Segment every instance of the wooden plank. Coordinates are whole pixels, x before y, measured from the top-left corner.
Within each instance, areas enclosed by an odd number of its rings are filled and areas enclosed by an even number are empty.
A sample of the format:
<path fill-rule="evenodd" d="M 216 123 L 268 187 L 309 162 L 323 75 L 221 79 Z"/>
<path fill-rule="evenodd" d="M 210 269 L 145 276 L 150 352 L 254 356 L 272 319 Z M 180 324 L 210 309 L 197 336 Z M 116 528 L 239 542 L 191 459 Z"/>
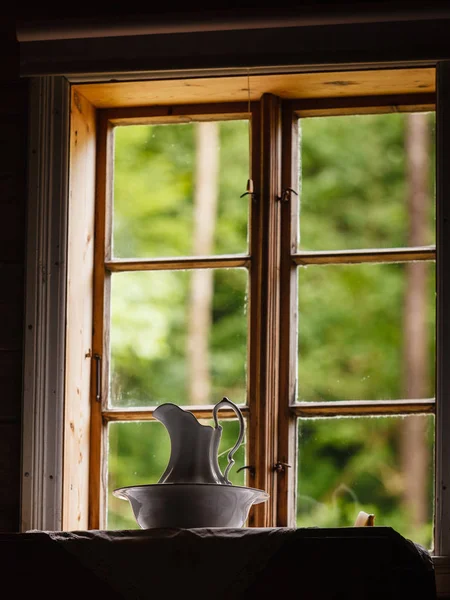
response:
<path fill-rule="evenodd" d="M 0 423 L 0 496 L 2 500 L 0 514 L 0 531 L 9 532 L 18 532 L 20 529 L 20 494 L 21 472 L 21 423 Z"/>
<path fill-rule="evenodd" d="M 0 350 L 15 351 L 15 354 L 23 348 L 24 306 L 23 298 L 24 290 L 24 268 L 22 264 L 6 263 L 0 263 L 0 280 L 2 284 L 0 287 L 0 312 L 1 316 L 0 339 Z M 20 404 L 20 397 L 18 401 Z"/>
<path fill-rule="evenodd" d="M 149 421 L 156 420 L 153 414 L 156 407 L 151 408 L 129 409 L 110 409 L 102 411 L 103 422 L 115 422 L 144 421 Z M 199 419 L 213 419 L 213 405 L 206 405 L 204 406 L 189 406 L 183 407 Z M 221 419 L 235 419 L 236 415 L 232 409 L 221 408 L 220 413 Z M 239 407 L 244 417 L 248 416 L 250 410 L 247 406 L 240 405 Z"/>
<path fill-rule="evenodd" d="M 23 329 L 24 325 L 23 321 L 24 317 L 24 313 L 23 300 L 19 304 L 15 302 L 8 302 L 0 303 L 0 313 L 1 317 L 0 322 L 0 351 L 20 351 L 23 346 Z"/>
<path fill-rule="evenodd" d="M 4 263 L 0 261 L 0 279 L 1 283 L 0 288 L 0 303 L 14 303 L 22 310 L 24 288 L 24 265 L 21 263 Z"/>
<path fill-rule="evenodd" d="M 299 117 L 369 114 L 419 112 L 425 112 L 434 111 L 436 100 L 434 92 L 425 93 L 420 92 L 408 94 L 398 95 L 385 94 L 387 95 L 346 97 L 312 98 L 292 100 L 292 108 Z"/>
<path fill-rule="evenodd" d="M 2 401 L 0 404 L 0 421 L 8 419 L 18 423 L 20 422 L 22 402 L 22 350 L 16 350 L 14 351 L 0 351 L 0 388 L 2 396 Z"/>
<path fill-rule="evenodd" d="M 47 74 L 59 75 L 70 74 L 72 81 L 86 81 L 87 74 L 109 80 L 147 72 L 151 75 L 172 70 L 180 72 L 195 69 L 233 71 L 238 72 L 244 68 L 265 68 L 266 73 L 271 67 L 275 72 L 278 67 L 296 69 L 301 64 L 304 70 L 343 70 L 342 65 L 360 69 L 394 65 L 398 68 L 408 64 L 415 67 L 433 65 L 439 59 L 450 58 L 448 43 L 449 19 L 429 15 L 422 19 L 398 21 L 392 14 L 393 21 L 373 23 L 333 23 L 310 26 L 274 27 L 260 29 L 161 34 L 85 39 L 55 40 L 20 43 L 20 74 L 29 76 Z"/>
<path fill-rule="evenodd" d="M 296 421 L 289 407 L 295 400 L 297 365 L 297 327 L 298 313 L 297 290 L 297 268 L 290 255 L 298 248 L 298 228 L 299 200 L 296 194 L 291 193 L 286 196 L 287 200 L 280 203 L 281 220 L 280 281 L 280 345 L 279 422 L 279 433 L 277 463 L 292 466 L 281 468 L 277 471 L 277 526 L 295 526 L 296 518 L 296 473 L 293 467 L 296 463 Z M 282 157 L 282 190 L 292 189 L 298 191 L 299 181 L 299 142 L 298 120 L 289 105 L 284 107 L 282 123 Z"/>
<path fill-rule="evenodd" d="M 262 142 L 259 125 L 261 118 L 260 103 L 250 103 L 250 110 L 251 114 L 249 140 L 250 151 L 249 164 L 249 180 L 252 184 L 254 191 L 246 197 L 249 203 L 249 245 L 251 262 L 249 270 L 248 323 L 247 332 L 248 336 L 247 367 L 247 402 L 249 409 L 249 417 L 247 421 L 247 439 L 245 465 L 251 467 L 245 471 L 246 476 L 245 484 L 255 488 L 256 463 L 257 457 L 255 445 L 258 434 L 257 412 L 261 389 L 260 368 L 258 354 L 258 349 L 261 343 L 261 323 L 259 313 L 262 269 L 261 264 L 261 254 L 258 250 L 259 241 L 262 235 L 261 202 L 259 193 L 262 177 L 260 158 Z M 249 513 L 248 526 L 256 526 L 258 516 L 255 511 L 256 507 L 252 507 Z"/>
<path fill-rule="evenodd" d="M 435 411 L 435 403 L 434 399 L 409 400 L 401 400 L 349 401 L 317 402 L 301 402 L 291 406 L 290 409 L 296 416 L 304 418 L 313 418 L 335 416 L 352 416 L 393 415 L 397 414 L 401 415 L 408 414 L 433 414 Z"/>
<path fill-rule="evenodd" d="M 195 268 L 197 269 L 208 268 L 217 268 L 221 267 L 226 268 L 241 267 L 245 267 L 249 266 L 250 260 L 250 256 L 235 257 L 237 256 L 219 256 L 215 257 L 210 257 L 180 258 L 148 259 L 139 259 L 135 260 L 125 259 L 118 259 L 105 261 L 105 269 L 111 272 L 143 271 L 158 270 L 183 270 Z"/>
<path fill-rule="evenodd" d="M 110 275 L 105 270 L 105 260 L 111 258 L 112 232 L 112 192 L 113 170 L 113 128 L 106 115 L 102 113 L 99 118 L 97 158 L 97 175 L 95 213 L 95 235 L 96 241 L 94 259 L 94 290 L 93 335 L 92 340 L 93 356 L 96 360 L 95 375 L 92 379 L 91 392 L 90 474 L 89 495 L 89 528 L 105 527 L 106 492 L 106 483 L 102 480 L 107 458 L 107 428 L 101 412 L 108 406 L 109 383 L 109 329 L 104 325 L 110 322 Z"/>
<path fill-rule="evenodd" d="M 423 247 L 421 248 L 393 248 L 381 249 L 359 250 L 325 251 L 302 251 L 295 253 L 292 257 L 292 261 L 298 265 L 327 264 L 377 263 L 392 263 L 416 261 L 435 261 L 436 251 L 434 247 Z"/>
<path fill-rule="evenodd" d="M 450 209 L 449 205 L 450 189 L 450 62 L 446 61 L 439 64 L 437 72 L 436 152 L 436 195 L 437 251 L 436 264 L 437 298 L 436 309 L 437 331 L 436 364 L 436 415 L 436 480 L 435 549 L 435 555 L 445 555 L 448 559 L 450 555 L 450 454 L 448 450 L 448 433 L 450 429 L 450 370 L 449 366 L 450 346 L 450 316 L 449 312 L 450 292 Z"/>
<path fill-rule="evenodd" d="M 0 352 L 0 377 L 5 377 L 9 376 L 13 378 L 20 378 L 22 375 L 22 350 L 17 350 L 15 351 L 6 351 Z"/>
<path fill-rule="evenodd" d="M 162 106 L 156 106 L 144 104 L 143 106 L 123 107 L 119 107 L 104 109 L 106 118 L 114 125 L 139 125 L 151 123 L 157 123 L 161 124 L 190 122 L 193 120 L 200 121 L 231 120 L 246 119 L 249 117 L 247 103 L 241 102 L 219 103 L 213 97 L 210 104 L 170 104 Z"/>
<path fill-rule="evenodd" d="M 254 507 L 249 523 L 254 526 L 264 527 L 276 525 L 277 498 L 274 465 L 277 461 L 278 445 L 278 407 L 279 331 L 278 327 L 279 311 L 279 256 L 280 226 L 279 215 L 280 205 L 277 199 L 281 193 L 281 100 L 270 94 L 262 97 L 258 127 L 260 139 L 257 145 L 259 164 L 256 181 L 256 190 L 259 194 L 255 200 L 250 243 L 252 257 L 251 280 L 251 306 L 250 353 L 252 357 L 249 376 L 251 383 L 250 393 L 249 442 L 251 450 L 249 456 L 250 462 L 255 468 L 254 474 L 250 473 L 251 486 L 269 492 L 270 500 Z"/>
<path fill-rule="evenodd" d="M 353 96 L 403 95 L 432 93 L 435 89 L 434 68 L 395 68 L 381 71 L 377 70 L 334 71 L 259 75 L 250 74 L 250 101 L 259 101 L 264 93 L 269 93 L 284 99 L 303 98 L 343 98 Z M 108 83 L 89 83 L 76 85 L 75 89 L 82 93 L 97 108 L 155 106 L 218 102 L 246 102 L 248 98 L 248 75 L 238 76 L 148 80 Z"/>
<path fill-rule="evenodd" d="M 26 128 L 27 122 L 23 115 L 7 114 L 0 117 L 0 148 L 3 148 L 2 157 L 0 168 L 0 173 L 4 174 L 8 173 L 12 174 L 17 173 L 18 169 L 24 173 L 26 173 L 25 167 L 26 163 L 27 141 L 27 130 Z"/>
<path fill-rule="evenodd" d="M 22 185 L 18 184 L 18 187 L 15 191 L 12 187 L 8 188 L 8 193 L 15 197 L 17 203 L 0 204 L 2 217 L 0 220 L 0 260 L 7 262 L 7 261 L 20 262 L 24 260 L 25 248 L 25 232 L 26 228 L 25 205 L 25 198 L 26 194 Z M 0 193 L 2 188 L 0 184 Z"/>
<path fill-rule="evenodd" d="M 63 529 L 88 529 L 88 504 L 90 405 L 90 387 L 92 344 L 92 313 L 94 226 L 96 123 L 95 111 L 88 101 L 76 92 L 72 90 L 70 133 L 70 164 L 68 234 L 67 327 L 66 331 L 65 432 L 63 514 Z"/>
<path fill-rule="evenodd" d="M 29 89 L 29 81 L 25 79 L 15 78 L 2 79 L 0 82 L 0 96 L 1 100 L 0 105 L 0 119 L 6 118 L 10 120 L 12 116 L 18 116 L 22 124 L 24 125 L 24 115 L 26 115 L 28 111 Z"/>

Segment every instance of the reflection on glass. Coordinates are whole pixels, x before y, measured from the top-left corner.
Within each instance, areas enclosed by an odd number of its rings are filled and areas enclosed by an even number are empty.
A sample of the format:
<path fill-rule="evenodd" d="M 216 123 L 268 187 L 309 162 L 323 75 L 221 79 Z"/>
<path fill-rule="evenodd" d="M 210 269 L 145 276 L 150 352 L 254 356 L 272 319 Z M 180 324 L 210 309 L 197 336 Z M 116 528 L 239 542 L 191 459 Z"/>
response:
<path fill-rule="evenodd" d="M 402 535 L 432 549 L 433 493 L 434 416 L 415 415 L 404 417 L 365 417 L 306 420 L 298 420 L 298 446 L 297 527 L 352 527 L 360 510 L 375 514 L 375 525 L 392 527 Z"/>
<path fill-rule="evenodd" d="M 299 249 L 304 250 L 337 250 L 363 248 L 380 248 L 435 244 L 434 129 L 434 113 L 394 114 L 337 116 L 301 119 L 299 123 L 301 132 L 300 215 L 300 234 Z M 421 222 L 421 234 L 412 240 L 409 229 L 415 214 Z M 412 211 L 413 193 L 419 202 Z"/>
<path fill-rule="evenodd" d="M 403 264 L 318 265 L 299 268 L 298 379 L 298 401 L 306 401 L 410 399 L 434 397 L 435 337 L 435 262 L 417 262 Z"/>
<path fill-rule="evenodd" d="M 140 125 L 115 128 L 113 230 L 113 255 L 118 258 L 133 257 L 164 257 L 188 255 L 195 256 L 247 252 L 248 201 L 240 197 L 244 190 L 249 174 L 248 133 L 248 121 L 213 122 Z"/>
<path fill-rule="evenodd" d="M 129 502 L 116 498 L 112 493 L 116 488 L 128 486 L 154 484 L 158 482 L 169 462 L 171 450 L 171 444 L 168 432 L 164 425 L 158 421 L 127 422 L 110 423 L 108 427 L 108 493 L 107 528 L 111 530 L 120 529 L 140 529 L 133 515 Z M 227 454 L 235 445 L 239 432 L 239 422 L 235 419 L 220 419 L 220 424 L 223 429 L 218 454 L 219 466 L 223 474 L 227 465 Z M 233 456 L 235 463 L 230 470 L 228 477 L 233 485 L 245 485 L 246 470 L 237 471 L 246 464 L 246 437 Z M 213 420 L 200 420 L 202 425 L 214 426 Z"/>
<path fill-rule="evenodd" d="M 231 269 L 203 269 L 188 271 L 156 271 L 112 274 L 111 287 L 111 326 L 110 405 L 117 407 L 155 406 L 168 401 L 177 404 L 215 404 L 225 396 L 237 404 L 246 404 L 247 309 L 247 269 Z"/>

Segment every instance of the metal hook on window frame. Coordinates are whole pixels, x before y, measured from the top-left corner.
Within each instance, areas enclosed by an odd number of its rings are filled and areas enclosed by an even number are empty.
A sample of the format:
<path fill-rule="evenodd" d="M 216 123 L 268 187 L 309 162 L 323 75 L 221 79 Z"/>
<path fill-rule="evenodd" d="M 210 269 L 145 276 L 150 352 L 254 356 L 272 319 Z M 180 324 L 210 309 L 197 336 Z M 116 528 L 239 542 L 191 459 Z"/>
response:
<path fill-rule="evenodd" d="M 253 197 L 256 197 L 257 194 L 254 191 L 253 183 L 252 179 L 248 179 L 247 182 L 246 192 L 244 192 L 241 196 L 240 194 L 240 198 L 242 198 L 247 195 L 249 195 Z"/>
<path fill-rule="evenodd" d="M 291 193 L 293 193 L 298 196 L 298 194 L 294 189 L 290 188 L 285 188 L 282 192 L 281 196 L 276 198 L 278 201 L 283 202 L 287 202 L 289 199 Z"/>

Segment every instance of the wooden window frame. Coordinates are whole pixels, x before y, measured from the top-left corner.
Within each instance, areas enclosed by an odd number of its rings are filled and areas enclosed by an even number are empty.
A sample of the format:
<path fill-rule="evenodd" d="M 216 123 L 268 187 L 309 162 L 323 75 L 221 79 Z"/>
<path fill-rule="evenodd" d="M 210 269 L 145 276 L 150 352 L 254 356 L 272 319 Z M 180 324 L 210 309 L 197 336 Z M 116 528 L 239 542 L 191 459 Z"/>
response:
<path fill-rule="evenodd" d="M 28 416 L 23 427 L 35 441 L 24 452 L 23 529 L 81 529 L 101 522 L 100 510 L 93 508 L 89 498 L 88 477 L 90 466 L 99 462 L 100 452 L 89 437 L 99 415 L 90 406 L 89 396 L 95 391 L 93 373 L 98 349 L 88 341 L 90 326 L 96 332 L 95 313 L 88 306 L 81 317 L 77 300 L 100 292 L 92 287 L 94 223 L 95 196 L 105 193 L 94 161 L 86 159 L 86 152 L 104 156 L 105 148 L 98 144 L 97 134 L 107 121 L 98 118 L 101 111 L 118 120 L 124 105 L 114 109 L 108 103 L 118 104 L 117 95 L 122 83 L 107 91 L 108 83 L 68 84 L 64 78 L 50 77 L 40 80 L 49 87 L 45 92 L 62 111 L 61 130 L 34 130 L 37 145 L 42 144 L 48 155 L 47 161 L 31 162 L 31 173 L 54 182 L 53 186 L 39 192 L 35 209 L 31 213 L 34 234 L 29 249 L 27 320 L 28 326 L 25 383 L 25 404 L 49 415 L 50 402 L 43 399 L 45 391 L 57 383 L 56 417 L 48 416 L 44 429 Z M 268 196 L 279 196 L 281 189 L 297 186 L 292 171 L 279 163 L 281 154 L 295 156 L 296 144 L 295 126 L 287 115 L 340 114 L 382 112 L 387 103 L 398 111 L 421 110 L 436 106 L 438 163 L 437 168 L 437 242 L 436 255 L 438 287 L 437 316 L 440 324 L 437 338 L 437 401 L 405 401 L 402 410 L 409 413 L 437 412 L 436 479 L 439 483 L 436 518 L 436 564 L 441 570 L 442 588 L 450 589 L 450 517 L 449 458 L 444 441 L 444 433 L 450 422 L 450 403 L 443 400 L 449 397 L 450 378 L 445 372 L 445 359 L 450 338 L 450 321 L 444 310 L 449 290 L 450 243 L 446 242 L 448 222 L 444 197 L 450 187 L 450 175 L 445 172 L 444 157 L 450 155 L 450 115 L 445 102 L 450 92 L 450 69 L 447 63 L 437 64 L 437 88 L 416 93 L 362 94 L 357 102 L 348 95 L 340 95 L 330 102 L 333 93 L 320 97 L 284 98 L 283 110 L 274 93 L 261 100 L 261 111 L 254 113 L 262 124 L 264 142 L 273 148 L 267 163 L 253 160 L 252 167 Z M 282 370 L 292 368 L 293 337 L 283 309 L 278 331 L 276 324 L 279 306 L 292 308 L 292 268 L 283 260 L 278 282 L 275 274 L 268 284 L 275 302 L 267 307 L 267 290 L 254 292 L 258 311 L 271 311 L 271 331 L 275 340 L 290 340 L 270 347 L 271 359 L 283 365 L 277 374 L 270 370 L 262 349 L 249 365 L 258 375 L 259 387 L 249 394 L 249 410 L 257 413 L 258 431 L 250 434 L 263 442 L 254 445 L 254 454 L 251 458 L 256 464 L 273 465 L 275 459 L 291 464 L 295 415 L 326 414 L 330 406 L 279 403 L 279 398 L 293 398 L 294 382 Z M 289 526 L 288 515 L 293 506 L 292 468 L 276 484 L 273 469 L 257 469 L 254 485 L 275 492 L 271 503 L 255 508 L 250 525 L 269 526 Z M 257 237 L 260 226 L 273 231 L 281 241 L 278 247 L 271 245 L 255 260 L 259 266 L 277 264 L 277 252 L 290 253 L 296 215 L 287 216 L 288 204 L 267 202 L 266 213 L 262 208 L 253 224 Z M 362 253 L 297 253 L 294 261 L 373 261 L 378 257 Z M 39 277 L 43 267 L 32 256 L 54 257 L 53 243 L 57 245 L 62 267 L 55 278 L 53 291 Z M 377 403 L 336 404 L 338 411 L 365 414 L 397 410 L 398 403 L 391 407 Z M 56 437 L 54 457 L 41 456 L 45 436 L 60 430 L 64 421 L 64 436 Z M 400 251 L 390 258 L 429 260 L 434 250 Z M 38 226 L 50 216 L 59 216 L 60 225 L 56 232 L 41 232 Z M 47 315 L 53 309 L 57 310 L 57 349 L 49 347 L 48 331 L 54 331 L 55 320 Z M 86 246 L 85 263 L 79 264 L 79 248 L 74 239 L 80 232 Z M 137 105 L 127 107 L 138 123 L 149 110 Z M 270 414 L 282 412 L 284 427 L 275 432 Z M 58 208 L 60 197 L 72 198 L 83 197 L 84 214 L 80 214 L 80 205 L 69 200 Z M 276 162 L 280 176 L 279 182 L 268 175 Z M 45 358 L 57 365 L 57 369 L 42 368 Z M 47 122 L 54 124 L 53 109 L 47 108 Z M 73 225 L 77 219 L 83 222 L 82 230 L 73 231 Z M 283 146 L 281 151 L 277 131 L 283 127 Z M 35 98 L 43 101 L 42 88 L 35 88 Z M 83 272 L 82 283 L 75 274 L 77 263 Z M 53 155 L 55 147 L 62 150 L 57 160 Z M 254 151 L 262 140 L 253 139 Z M 265 399 L 262 403 L 253 400 L 259 395 Z M 36 198 L 37 192 L 30 189 L 30 197 Z M 368 69 L 372 82 L 376 72 Z M 35 293 L 37 300 L 30 300 L 30 292 Z M 174 112 L 186 110 L 181 104 Z M 70 331 L 79 332 L 70 340 Z M 46 511 L 44 498 L 50 498 Z M 341 80 L 333 70 L 335 82 Z M 72 297 L 69 290 L 79 290 Z"/>

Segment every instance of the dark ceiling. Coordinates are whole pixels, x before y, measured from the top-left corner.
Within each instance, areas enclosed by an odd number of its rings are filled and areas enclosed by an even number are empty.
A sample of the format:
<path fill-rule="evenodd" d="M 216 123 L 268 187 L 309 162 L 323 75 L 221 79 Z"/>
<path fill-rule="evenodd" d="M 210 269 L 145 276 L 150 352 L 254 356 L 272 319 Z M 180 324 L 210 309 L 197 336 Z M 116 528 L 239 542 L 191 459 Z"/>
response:
<path fill-rule="evenodd" d="M 276 0 L 272 8 L 262 7 L 260 2 L 229 2 L 215 3 L 205 8 L 205 3 L 192 1 L 183 5 L 181 10 L 175 9 L 168 9 L 166 3 L 151 3 L 135 6 L 127 2 L 117 3 L 92 2 L 84 3 L 52 3 L 47 7 L 45 3 L 37 2 L 32 4 L 17 2 L 14 7 L 15 16 L 20 20 L 52 20 L 79 18 L 85 20 L 96 20 L 106 18 L 135 18 L 139 16 L 147 17 L 156 16 L 170 19 L 175 17 L 181 19 L 201 15 L 206 19 L 210 16 L 217 18 L 220 14 L 225 17 L 250 16 L 260 17 L 265 16 L 325 14 L 350 15 L 356 12 L 363 13 L 383 12 L 391 14 L 418 11 L 425 13 L 431 10 L 439 10 L 448 7 L 448 3 L 435 1 L 422 2 L 410 1 L 389 1 L 363 2 L 355 0 L 342 3 L 315 1 L 309 1 L 293 3 L 286 0 Z"/>

